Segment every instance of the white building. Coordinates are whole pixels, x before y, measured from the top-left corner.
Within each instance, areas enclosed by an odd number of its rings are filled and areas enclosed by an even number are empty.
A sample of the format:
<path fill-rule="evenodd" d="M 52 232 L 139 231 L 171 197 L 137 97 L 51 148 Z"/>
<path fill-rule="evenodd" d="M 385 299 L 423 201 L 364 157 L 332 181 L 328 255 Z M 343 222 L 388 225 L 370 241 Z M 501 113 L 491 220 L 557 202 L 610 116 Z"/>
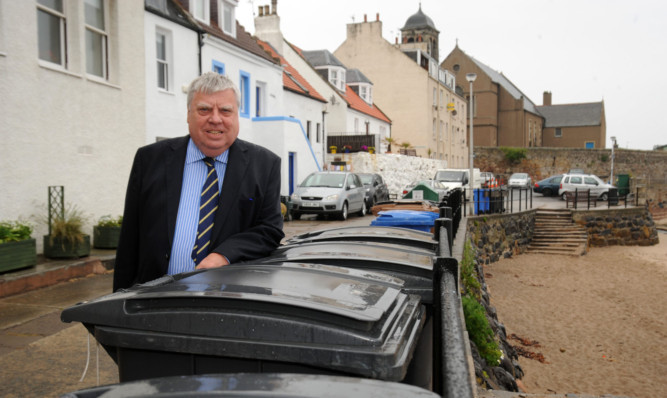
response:
<path fill-rule="evenodd" d="M 126 184 L 135 149 L 145 142 L 145 104 L 143 20 L 143 3 L 134 1 L 69 0 L 61 2 L 39 1 L 0 1 L 0 134 L 4 143 L 0 147 L 0 220 L 26 219 L 34 222 L 39 253 L 43 236 L 48 230 L 48 225 L 33 220 L 46 216 L 48 186 L 64 186 L 66 204 L 74 205 L 90 217 L 84 230 L 92 235 L 92 224 L 103 215 L 118 215 L 122 213 Z"/>

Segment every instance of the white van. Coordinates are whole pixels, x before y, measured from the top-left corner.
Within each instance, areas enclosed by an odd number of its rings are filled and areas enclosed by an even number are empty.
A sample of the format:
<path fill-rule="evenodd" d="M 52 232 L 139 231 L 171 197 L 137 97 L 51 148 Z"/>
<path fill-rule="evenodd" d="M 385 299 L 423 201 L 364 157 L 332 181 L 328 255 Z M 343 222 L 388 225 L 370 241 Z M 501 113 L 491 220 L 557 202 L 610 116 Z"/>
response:
<path fill-rule="evenodd" d="M 433 179 L 440 181 L 450 190 L 456 188 L 463 188 L 466 192 L 466 198 L 469 199 L 472 197 L 471 187 L 469 175 L 469 169 L 438 169 Z M 479 168 L 473 168 L 473 174 L 474 178 L 473 182 L 472 189 L 476 189 L 481 188 L 481 176 Z"/>

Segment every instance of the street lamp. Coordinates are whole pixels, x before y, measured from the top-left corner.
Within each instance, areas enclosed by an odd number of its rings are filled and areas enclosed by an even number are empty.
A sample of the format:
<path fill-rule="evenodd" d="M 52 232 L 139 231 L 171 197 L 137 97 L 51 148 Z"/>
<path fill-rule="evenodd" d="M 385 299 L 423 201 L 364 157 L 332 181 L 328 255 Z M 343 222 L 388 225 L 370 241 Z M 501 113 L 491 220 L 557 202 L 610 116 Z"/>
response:
<path fill-rule="evenodd" d="M 611 172 L 610 179 L 609 183 L 613 185 L 614 183 L 614 164 L 615 156 L 614 151 L 616 144 L 616 138 L 617 137 L 614 136 L 610 137 L 612 141 L 611 158 Z"/>
<path fill-rule="evenodd" d="M 469 183 L 471 195 L 471 199 L 474 197 L 472 197 L 474 186 L 473 159 L 473 83 L 476 79 L 477 75 L 474 73 L 467 73 L 466 76 L 467 81 L 470 83 L 469 112 L 470 129 L 469 148 L 469 161 L 470 165 L 469 176 Z M 474 201 L 470 200 L 473 205 L 471 208 L 471 215 L 473 212 Z"/>

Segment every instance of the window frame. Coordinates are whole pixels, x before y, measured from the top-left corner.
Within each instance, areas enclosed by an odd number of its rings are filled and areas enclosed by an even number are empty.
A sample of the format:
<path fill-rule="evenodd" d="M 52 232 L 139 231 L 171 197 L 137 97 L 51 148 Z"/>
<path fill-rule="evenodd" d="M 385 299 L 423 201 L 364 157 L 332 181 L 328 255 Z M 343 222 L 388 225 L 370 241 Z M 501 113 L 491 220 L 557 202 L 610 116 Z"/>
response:
<path fill-rule="evenodd" d="M 218 0 L 218 24 L 220 28 L 224 33 L 229 35 L 236 38 L 236 8 L 239 2 L 235 0 Z M 228 10 L 230 13 L 230 20 L 229 22 L 230 26 L 226 26 L 226 13 Z"/>
<path fill-rule="evenodd" d="M 225 75 L 226 68 L 225 64 L 216 60 L 212 60 L 212 71 L 222 75 Z"/>
<path fill-rule="evenodd" d="M 59 24 L 59 50 L 60 62 L 56 62 L 41 57 L 40 50 L 40 38 L 39 29 L 41 25 L 38 22 L 37 26 L 38 60 L 62 67 L 64 69 L 68 69 L 68 62 L 67 29 L 67 15 L 65 11 L 66 5 L 63 1 L 61 10 L 57 10 L 52 8 L 37 1 L 36 3 L 37 9 L 37 19 L 39 20 L 40 11 L 52 17 L 58 18 Z"/>
<path fill-rule="evenodd" d="M 160 76 L 158 68 L 157 83 L 158 89 L 169 92 L 173 90 L 172 77 L 173 70 L 172 66 L 171 47 L 171 32 L 159 27 L 156 27 L 156 63 L 158 67 L 163 66 L 164 72 L 165 87 L 160 86 Z M 157 49 L 157 41 L 159 36 L 164 37 L 164 59 L 160 59 Z"/>
<path fill-rule="evenodd" d="M 197 20 L 203 22 L 208 25 L 210 24 L 210 0 L 202 0 L 203 4 L 203 9 L 201 10 L 203 15 L 199 16 L 198 14 L 198 10 L 196 6 L 198 0 L 191 0 L 189 4 L 189 10 L 193 17 Z"/>
<path fill-rule="evenodd" d="M 555 128 L 554 131 L 554 137 L 557 138 L 562 138 L 562 128 Z"/>
<path fill-rule="evenodd" d="M 84 26 L 84 36 L 85 48 L 84 52 L 86 60 L 86 74 L 92 76 L 106 80 L 109 78 L 109 67 L 108 63 L 109 49 L 109 35 L 108 28 L 109 24 L 108 17 L 108 9 L 107 2 L 100 0 L 100 4 L 102 8 L 102 22 L 104 26 L 102 28 L 89 24 L 86 20 L 85 13 L 86 1 L 84 0 L 84 14 L 83 18 Z M 88 32 L 101 37 L 100 61 L 102 69 L 100 75 L 90 70 L 91 64 L 88 62 L 93 59 L 92 55 L 99 55 L 89 53 L 89 39 Z"/>
<path fill-rule="evenodd" d="M 250 117 L 250 108 L 251 86 L 250 88 L 251 77 L 250 73 L 241 70 L 239 73 L 239 90 L 241 98 L 239 100 L 240 105 L 239 108 L 239 114 L 241 117 L 248 118 Z"/>

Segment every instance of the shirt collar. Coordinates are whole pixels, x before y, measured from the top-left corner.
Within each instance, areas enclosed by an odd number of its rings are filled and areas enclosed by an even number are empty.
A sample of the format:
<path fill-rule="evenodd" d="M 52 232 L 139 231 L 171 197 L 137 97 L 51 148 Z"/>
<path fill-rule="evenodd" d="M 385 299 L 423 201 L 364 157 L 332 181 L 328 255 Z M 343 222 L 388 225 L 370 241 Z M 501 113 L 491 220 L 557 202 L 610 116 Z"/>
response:
<path fill-rule="evenodd" d="M 191 138 L 189 138 L 186 154 L 186 164 L 190 164 L 201 160 L 206 157 L 199 149 L 195 144 Z M 215 158 L 216 161 L 221 162 L 225 164 L 228 162 L 229 149 L 224 152 L 216 157 Z"/>

